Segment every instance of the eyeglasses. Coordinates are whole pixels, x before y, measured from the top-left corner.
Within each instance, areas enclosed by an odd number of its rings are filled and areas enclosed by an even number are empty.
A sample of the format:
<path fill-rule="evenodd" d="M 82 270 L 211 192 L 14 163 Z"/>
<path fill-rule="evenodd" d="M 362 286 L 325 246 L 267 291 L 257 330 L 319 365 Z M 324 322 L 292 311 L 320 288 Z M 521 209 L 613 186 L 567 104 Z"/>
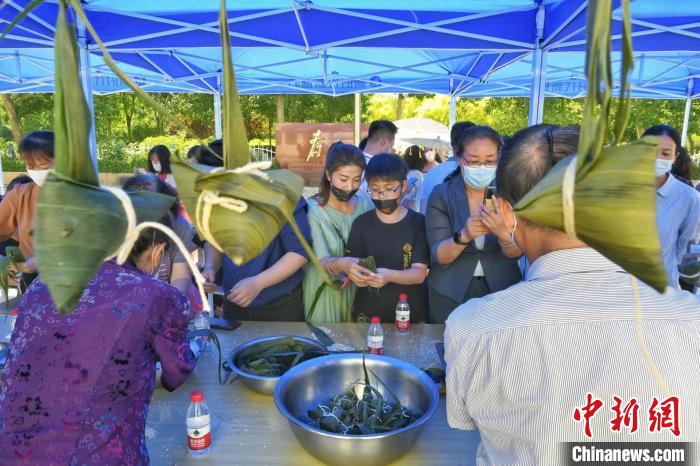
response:
<path fill-rule="evenodd" d="M 379 191 L 368 188 L 367 191 L 371 196 L 380 197 L 384 197 L 388 193 L 394 193 L 398 192 L 401 188 L 401 185 L 399 185 L 394 188 L 389 188 L 388 190 L 384 191 Z"/>
<path fill-rule="evenodd" d="M 478 162 L 462 162 L 463 166 L 465 166 L 471 168 L 478 168 L 484 166 L 482 167 L 491 168 L 495 168 L 497 167 L 497 163 L 486 163 L 486 164 Z"/>

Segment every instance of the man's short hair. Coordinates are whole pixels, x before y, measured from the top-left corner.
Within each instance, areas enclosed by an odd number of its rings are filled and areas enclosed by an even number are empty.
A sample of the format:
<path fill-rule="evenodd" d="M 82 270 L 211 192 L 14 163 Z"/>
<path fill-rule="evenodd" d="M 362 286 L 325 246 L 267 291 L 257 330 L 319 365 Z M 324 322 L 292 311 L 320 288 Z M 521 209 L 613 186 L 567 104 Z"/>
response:
<path fill-rule="evenodd" d="M 365 178 L 368 184 L 375 180 L 388 181 L 394 181 L 403 182 L 407 179 L 408 168 L 403 158 L 397 155 L 389 153 L 383 153 L 372 156 L 368 164 L 365 173 Z"/>
<path fill-rule="evenodd" d="M 371 123 L 369 129 L 367 137 L 368 141 L 375 142 L 384 137 L 385 138 L 390 139 L 394 138 L 398 130 L 395 124 L 387 120 L 376 120 Z"/>

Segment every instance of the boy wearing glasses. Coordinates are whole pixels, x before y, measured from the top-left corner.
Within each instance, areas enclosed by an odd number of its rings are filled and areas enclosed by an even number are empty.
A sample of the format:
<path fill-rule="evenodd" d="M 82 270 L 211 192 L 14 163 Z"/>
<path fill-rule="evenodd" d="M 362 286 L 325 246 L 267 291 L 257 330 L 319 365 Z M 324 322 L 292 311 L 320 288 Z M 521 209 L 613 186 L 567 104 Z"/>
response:
<path fill-rule="evenodd" d="M 411 322 L 423 322 L 426 318 L 426 296 L 424 285 L 430 255 L 426 236 L 424 216 L 401 205 L 401 201 L 410 191 L 406 180 L 408 168 L 403 159 L 397 155 L 384 153 L 371 158 L 365 172 L 369 194 L 376 208 L 360 216 L 353 222 L 347 244 L 347 257 L 343 259 L 343 268 L 349 279 L 359 287 L 353 306 L 353 320 L 360 322 L 368 321 L 373 316 L 379 316 L 382 322 L 389 323 L 395 320 L 395 309 L 401 293 L 406 293 L 411 310 Z M 357 261 L 370 256 L 375 258 L 377 269 L 376 273 L 359 265 Z"/>

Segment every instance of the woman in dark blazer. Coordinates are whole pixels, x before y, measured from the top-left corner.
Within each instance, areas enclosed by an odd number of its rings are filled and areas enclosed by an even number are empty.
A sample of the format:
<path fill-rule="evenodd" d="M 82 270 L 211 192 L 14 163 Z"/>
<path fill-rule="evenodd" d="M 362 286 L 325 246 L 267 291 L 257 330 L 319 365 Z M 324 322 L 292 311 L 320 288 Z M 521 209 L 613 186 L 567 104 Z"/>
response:
<path fill-rule="evenodd" d="M 472 298 L 477 298 L 504 289 L 521 280 L 522 276 L 516 260 L 523 254 L 514 242 L 499 213 L 485 208 L 483 202 L 485 189 L 493 183 L 501 145 L 501 138 L 495 130 L 486 126 L 473 126 L 462 132 L 456 155 L 460 167 L 430 194 L 426 215 L 427 238 L 431 248 L 431 269 L 428 276 L 429 294 L 429 323 L 443 323 L 456 307 Z"/>

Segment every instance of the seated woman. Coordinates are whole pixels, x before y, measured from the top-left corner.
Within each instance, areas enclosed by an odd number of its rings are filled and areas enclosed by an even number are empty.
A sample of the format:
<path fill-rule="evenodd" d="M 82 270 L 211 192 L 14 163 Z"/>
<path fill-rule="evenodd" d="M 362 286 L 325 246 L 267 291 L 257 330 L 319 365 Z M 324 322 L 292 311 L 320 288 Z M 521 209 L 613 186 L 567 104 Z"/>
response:
<path fill-rule="evenodd" d="M 170 244 L 166 250 L 155 277 L 172 285 L 188 297 L 193 311 L 201 309 L 203 304 L 198 291 L 192 280 L 192 275 L 185 258 L 174 244 Z M 166 195 L 177 199 L 177 192 L 161 179 L 150 174 L 132 176 L 123 182 L 123 189 L 127 191 L 140 191 L 145 190 Z M 173 230 L 178 236 L 192 256 L 196 264 L 197 260 L 198 249 L 193 241 L 195 230 L 188 220 L 181 215 L 179 207 L 180 203 L 178 199 L 171 209 L 170 218 Z"/>
<path fill-rule="evenodd" d="M 319 296 L 312 314 L 311 310 L 316 293 L 323 283 L 322 274 L 312 265 L 307 266 L 304 281 L 304 301 L 306 316 L 311 322 L 342 322 L 350 319 L 356 289 L 355 285 L 348 282 L 345 274 L 340 272 L 352 223 L 357 217 L 374 208 L 366 196 L 358 196 L 357 192 L 362 181 L 362 173 L 366 166 L 365 158 L 361 150 L 353 145 L 337 143 L 330 147 L 326 158 L 324 176 L 321 182 L 318 194 L 308 201 L 309 209 L 308 217 L 312 235 L 314 252 L 329 274 L 346 283 L 342 290 L 325 288 Z"/>
<path fill-rule="evenodd" d="M 31 233 L 33 228 L 34 213 L 42 185 L 48 174 L 54 168 L 54 133 L 50 131 L 35 131 L 25 136 L 17 149 L 33 182 L 17 186 L 7 193 L 0 203 L 0 242 L 12 238 L 18 240 L 20 248 L 27 261 L 17 265 L 18 272 L 22 273 L 20 284 L 23 291 L 36 277 L 36 269 L 33 244 Z"/>
<path fill-rule="evenodd" d="M 444 323 L 449 314 L 459 305 L 472 298 L 477 298 L 504 289 L 521 280 L 521 273 L 516 260 L 521 256 L 521 251 L 513 241 L 499 212 L 485 209 L 483 205 L 485 189 L 493 184 L 501 146 L 501 136 L 489 126 L 472 126 L 462 131 L 456 150 L 456 159 L 460 167 L 430 194 L 426 214 L 426 227 L 428 240 L 431 250 L 431 270 L 428 277 L 429 291 L 429 323 Z"/>
<path fill-rule="evenodd" d="M 90 283 L 73 313 L 66 315 L 58 312 L 45 285 L 38 278 L 23 297 L 10 345 L 10 355 L 0 379 L 3 391 L 0 401 L 0 464 L 99 464 L 104 465 L 149 464 L 144 433 L 147 414 L 155 383 L 155 361 L 161 361 L 163 387 L 170 391 L 181 385 L 193 370 L 195 360 L 189 348 L 187 333 L 189 306 L 185 297 L 174 288 L 151 277 L 157 270 L 168 244 L 168 238 L 158 230 L 150 229 L 142 232 L 127 262 L 121 266 L 112 261 L 105 262 Z"/>
<path fill-rule="evenodd" d="M 148 172 L 157 175 L 160 179 L 164 181 L 169 185 L 175 188 L 176 186 L 174 177 L 172 174 L 170 162 L 171 156 L 171 152 L 166 146 L 161 144 L 162 145 L 157 145 L 151 148 L 148 154 Z"/>

